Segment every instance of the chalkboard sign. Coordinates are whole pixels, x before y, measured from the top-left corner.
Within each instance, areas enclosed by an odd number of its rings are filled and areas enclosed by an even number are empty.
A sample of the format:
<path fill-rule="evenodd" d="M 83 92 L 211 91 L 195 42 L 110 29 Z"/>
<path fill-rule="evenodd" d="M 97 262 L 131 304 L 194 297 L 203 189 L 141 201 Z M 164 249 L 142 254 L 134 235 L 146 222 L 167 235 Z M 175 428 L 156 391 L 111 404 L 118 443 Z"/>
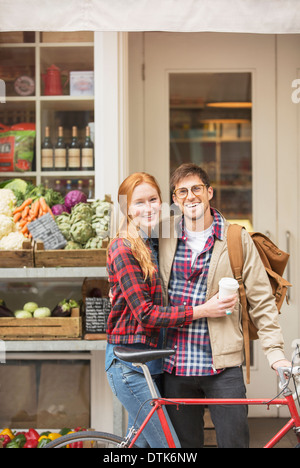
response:
<path fill-rule="evenodd" d="M 48 213 L 34 221 L 28 224 L 28 228 L 34 240 L 40 240 L 43 242 L 45 250 L 53 250 L 62 249 L 66 246 L 67 242 L 58 227 L 51 215 Z"/>
<path fill-rule="evenodd" d="M 87 297 L 85 299 L 85 329 L 87 333 L 105 333 L 106 331 L 107 318 L 111 310 L 111 304 L 109 298 Z"/>

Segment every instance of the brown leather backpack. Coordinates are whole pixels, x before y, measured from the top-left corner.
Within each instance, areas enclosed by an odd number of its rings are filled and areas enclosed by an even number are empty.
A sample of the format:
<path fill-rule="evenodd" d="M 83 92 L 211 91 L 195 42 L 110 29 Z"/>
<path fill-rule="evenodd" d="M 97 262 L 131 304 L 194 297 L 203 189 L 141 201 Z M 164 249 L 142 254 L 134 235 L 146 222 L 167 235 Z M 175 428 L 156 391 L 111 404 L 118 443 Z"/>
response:
<path fill-rule="evenodd" d="M 247 375 L 247 383 L 250 383 L 250 340 L 254 340 L 258 339 L 257 329 L 251 320 L 248 309 L 249 309 L 242 277 L 243 267 L 243 249 L 241 236 L 243 227 L 236 224 L 231 224 L 228 229 L 227 238 L 228 249 L 231 267 L 234 275 L 239 284 L 239 292 L 242 309 L 242 324 L 244 340 L 245 356 Z M 292 285 L 282 277 L 290 255 L 281 250 L 266 236 L 257 232 L 249 233 L 259 253 L 261 259 L 265 267 L 271 285 L 277 308 L 280 314 L 281 307 L 287 292 L 287 288 Z"/>

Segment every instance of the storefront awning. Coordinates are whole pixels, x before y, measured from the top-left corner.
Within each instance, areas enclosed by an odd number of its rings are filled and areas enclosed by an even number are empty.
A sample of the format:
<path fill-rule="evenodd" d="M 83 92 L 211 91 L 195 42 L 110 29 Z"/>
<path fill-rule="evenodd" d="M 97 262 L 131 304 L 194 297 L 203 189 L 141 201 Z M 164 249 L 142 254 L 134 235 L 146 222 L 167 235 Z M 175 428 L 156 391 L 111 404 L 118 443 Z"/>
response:
<path fill-rule="evenodd" d="M 25 0 L 0 0 L 0 31 L 74 31 L 79 30 L 102 31 L 138 31 L 223 32 L 281 34 L 300 33 L 300 0 L 294 0 Z"/>

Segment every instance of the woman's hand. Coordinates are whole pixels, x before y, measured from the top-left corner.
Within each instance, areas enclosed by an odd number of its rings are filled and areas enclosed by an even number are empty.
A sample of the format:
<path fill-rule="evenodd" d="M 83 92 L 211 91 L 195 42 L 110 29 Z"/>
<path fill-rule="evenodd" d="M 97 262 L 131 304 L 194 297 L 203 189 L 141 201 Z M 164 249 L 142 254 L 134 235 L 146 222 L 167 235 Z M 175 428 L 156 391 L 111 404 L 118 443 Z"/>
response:
<path fill-rule="evenodd" d="M 236 294 L 226 297 L 228 298 L 220 299 L 218 293 L 202 305 L 194 307 L 194 313 L 193 320 L 201 318 L 218 318 L 223 317 L 230 314 L 233 310 L 236 303 L 238 299 L 238 295 Z"/>

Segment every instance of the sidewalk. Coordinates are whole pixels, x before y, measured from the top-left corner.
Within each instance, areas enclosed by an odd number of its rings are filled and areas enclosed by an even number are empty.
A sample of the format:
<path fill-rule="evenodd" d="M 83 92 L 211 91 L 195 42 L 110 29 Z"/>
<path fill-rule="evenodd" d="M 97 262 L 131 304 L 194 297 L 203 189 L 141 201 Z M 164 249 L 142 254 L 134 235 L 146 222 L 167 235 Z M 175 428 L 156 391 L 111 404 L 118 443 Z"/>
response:
<path fill-rule="evenodd" d="M 249 418 L 250 438 L 250 448 L 262 448 L 286 423 L 289 419 L 279 418 Z M 294 448 L 297 444 L 297 440 L 295 435 L 292 429 L 280 442 L 275 448 Z"/>
<path fill-rule="evenodd" d="M 250 448 L 263 448 L 266 443 L 270 441 L 281 428 L 287 423 L 288 419 L 282 418 L 249 418 L 250 440 Z M 210 448 L 217 448 L 215 431 L 208 412 L 205 413 L 205 447 Z M 294 448 L 297 444 L 297 440 L 293 431 L 290 431 L 276 446 L 276 448 Z"/>

